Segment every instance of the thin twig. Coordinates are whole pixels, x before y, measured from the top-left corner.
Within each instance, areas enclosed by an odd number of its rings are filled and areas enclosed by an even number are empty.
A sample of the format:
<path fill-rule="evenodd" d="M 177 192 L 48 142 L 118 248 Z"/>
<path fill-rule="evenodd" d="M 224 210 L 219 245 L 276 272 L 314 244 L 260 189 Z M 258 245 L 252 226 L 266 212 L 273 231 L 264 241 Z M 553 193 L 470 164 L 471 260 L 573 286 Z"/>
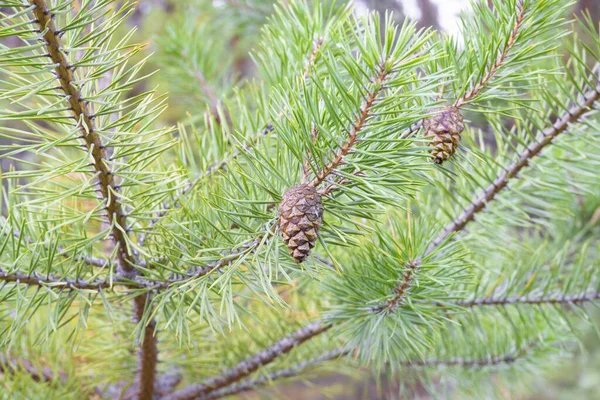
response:
<path fill-rule="evenodd" d="M 189 400 L 198 398 L 219 389 L 230 385 L 250 375 L 261 367 L 270 363 L 278 357 L 289 352 L 297 346 L 314 337 L 330 329 L 330 325 L 317 321 L 308 324 L 300 329 L 281 339 L 266 349 L 250 357 L 239 363 L 232 368 L 222 372 L 218 377 L 207 379 L 203 383 L 190 385 L 163 398 L 163 400 Z"/>
<path fill-rule="evenodd" d="M 511 364 L 524 357 L 535 347 L 535 343 L 514 352 L 503 355 L 491 355 L 488 357 L 479 359 L 461 358 L 456 358 L 447 360 L 441 359 L 431 359 L 408 361 L 401 362 L 400 365 L 407 367 L 425 367 L 456 366 L 464 368 L 479 368 L 489 366 L 495 366 L 505 364 Z"/>
<path fill-rule="evenodd" d="M 98 267 L 102 268 L 110 264 L 110 260 L 96 257 L 88 256 L 83 256 L 73 255 L 62 246 L 57 246 L 57 254 L 68 259 L 72 259 L 75 261 L 81 261 L 85 264 L 94 267 Z M 17 230 L 13 230 L 12 234 L 18 240 L 22 239 L 29 244 L 35 244 L 35 242 L 30 238 L 23 236 L 22 233 Z"/>
<path fill-rule="evenodd" d="M 462 300 L 452 303 L 456 305 L 467 308 L 472 308 L 482 306 L 496 306 L 519 305 L 576 305 L 593 302 L 600 300 L 600 292 L 592 292 L 575 295 L 571 295 L 559 294 L 555 295 L 533 296 L 531 297 L 527 296 L 496 298 L 491 296 L 469 300 Z"/>
<path fill-rule="evenodd" d="M 377 96 L 384 90 L 384 82 L 391 71 L 385 68 L 385 64 L 380 66 L 380 71 L 374 79 L 374 89 L 365 95 L 366 99 L 360 108 L 359 114 L 348 133 L 348 138 L 340 147 L 336 153 L 333 160 L 324 167 L 310 183 L 312 186 L 317 187 L 339 166 L 344 162 L 344 158 L 348 155 L 358 140 L 358 135 L 364 128 L 368 119 L 372 114 L 372 109 L 375 103 Z"/>
<path fill-rule="evenodd" d="M 400 277 L 399 284 L 395 289 L 395 294 L 393 298 L 386 302 L 373 308 L 370 312 L 377 313 L 383 311 L 387 313 L 392 313 L 405 302 L 409 290 L 413 282 L 415 272 L 416 272 L 421 264 L 419 260 L 406 264 L 406 272 Z"/>
<path fill-rule="evenodd" d="M 337 359 L 351 353 L 351 351 L 343 347 L 339 347 L 321 356 L 297 364 L 289 368 L 278 370 L 255 379 L 249 379 L 236 384 L 229 385 L 218 390 L 212 391 L 205 395 L 197 398 L 197 400 L 213 400 L 256 389 L 256 388 L 270 384 L 278 380 L 298 376 L 309 367 L 315 366 L 330 360 Z M 456 358 L 447 360 L 441 359 L 431 359 L 408 361 L 403 361 L 399 363 L 402 367 L 411 368 L 444 367 L 478 368 L 512 364 L 527 356 L 535 346 L 531 345 L 517 351 L 502 355 L 492 355 L 488 357 L 479 359 L 463 358 Z"/>
<path fill-rule="evenodd" d="M 516 42 L 517 37 L 519 33 L 524 20 L 525 14 L 524 2 L 521 0 L 518 3 L 518 11 L 513 28 L 508 38 L 504 48 L 500 53 L 493 64 L 490 69 L 470 91 L 466 93 L 454 103 L 455 107 L 459 108 L 466 103 L 473 99 L 487 84 L 489 80 L 493 78 L 497 71 L 503 64 L 508 56 L 511 49 Z"/>
<path fill-rule="evenodd" d="M 182 198 L 201 182 L 208 178 L 218 171 L 226 171 L 228 166 L 237 159 L 240 155 L 249 153 L 265 137 L 270 133 L 274 131 L 274 126 L 269 122 L 262 131 L 240 147 L 235 147 L 229 155 L 218 161 L 207 169 L 204 173 L 192 181 L 188 182 L 181 192 L 176 196 L 171 204 L 163 203 L 162 208 L 149 223 L 146 231 L 151 231 L 156 224 L 172 209 L 178 205 Z M 324 42 L 324 38 L 318 38 L 315 42 L 310 56 L 304 70 L 303 75 L 304 79 L 308 79 L 311 67 L 314 63 L 321 48 Z M 140 234 L 138 240 L 139 245 L 144 247 L 146 239 L 146 234 Z M 277 116 L 276 121 L 284 115 L 283 109 Z"/>
<path fill-rule="evenodd" d="M 227 126 L 232 126 L 232 120 L 229 111 L 218 98 L 212 86 L 210 86 L 201 71 L 196 69 L 192 72 L 194 77 L 198 83 L 202 92 L 204 93 L 208 100 L 209 105 L 210 113 L 214 118 L 218 126 L 222 125 L 221 118 L 219 114 L 219 106 L 223 105 L 223 111 L 226 120 Z"/>

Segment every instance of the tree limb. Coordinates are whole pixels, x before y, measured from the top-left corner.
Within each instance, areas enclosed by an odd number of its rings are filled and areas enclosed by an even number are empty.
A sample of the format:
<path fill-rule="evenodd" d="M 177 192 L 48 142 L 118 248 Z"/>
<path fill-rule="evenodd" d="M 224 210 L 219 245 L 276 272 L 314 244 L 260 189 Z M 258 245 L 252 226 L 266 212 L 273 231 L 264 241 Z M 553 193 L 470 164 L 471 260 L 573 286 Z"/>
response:
<path fill-rule="evenodd" d="M 108 280 L 104 279 L 99 279 L 91 281 L 87 281 L 78 279 L 62 278 L 56 278 L 52 275 L 42 276 L 36 273 L 27 274 L 20 272 L 16 272 L 10 273 L 0 268 L 0 281 L 17 283 L 43 287 L 63 289 L 63 288 L 85 290 L 93 290 L 100 291 L 103 289 L 107 289 L 112 287 L 112 283 Z"/>
<path fill-rule="evenodd" d="M 466 207 L 460 215 L 443 229 L 439 236 L 434 239 L 424 254 L 429 255 L 445 240 L 453 233 L 461 231 L 468 223 L 474 219 L 475 215 L 484 209 L 487 203 L 493 201 L 497 194 L 503 190 L 507 185 L 509 180 L 515 178 L 522 169 L 529 165 L 530 160 L 537 156 L 545 147 L 551 144 L 554 138 L 567 130 L 570 125 L 577 122 L 588 112 L 594 107 L 594 103 L 600 99 L 600 81 L 596 83 L 596 88 L 588 91 L 584 95 L 581 103 L 572 107 L 564 114 L 551 126 L 542 131 L 540 140 L 532 143 L 518 155 L 518 159 L 501 173 L 497 177 L 468 207 Z"/>
<path fill-rule="evenodd" d="M 267 384 L 271 383 L 276 380 L 297 376 L 307 368 L 312 367 L 327 361 L 341 357 L 349 353 L 349 351 L 343 348 L 338 348 L 318 357 L 297 364 L 289 368 L 278 370 L 256 379 L 251 379 L 235 384 L 224 387 L 218 390 L 213 391 L 206 395 L 197 399 L 200 400 L 207 400 L 216 399 L 248 391 Z"/>
<path fill-rule="evenodd" d="M 495 306 L 518 305 L 577 305 L 596 301 L 600 299 L 600 293 L 595 291 L 590 293 L 584 293 L 576 295 L 570 295 L 560 294 L 554 295 L 532 296 L 533 297 L 526 296 L 514 297 L 496 298 L 493 296 L 468 300 L 461 300 L 452 304 L 467 308 L 472 308 L 482 306 Z"/>
<path fill-rule="evenodd" d="M 333 325 L 325 324 L 319 321 L 310 323 L 298 330 L 274 343 L 273 345 L 258 353 L 249 357 L 232 368 L 221 373 L 218 377 L 207 379 L 203 383 L 190 385 L 163 398 L 163 400 L 189 400 L 201 397 L 216 390 L 230 385 L 248 376 L 263 366 L 267 365 L 280 356 L 286 354 L 297 346 L 314 337 L 330 329 Z"/>
<path fill-rule="evenodd" d="M 442 231 L 431 243 L 426 250 L 422 257 L 428 256 L 452 234 L 463 230 L 470 221 L 474 220 L 476 214 L 482 211 L 488 203 L 494 200 L 497 194 L 507 186 L 509 180 L 516 177 L 521 170 L 529 165 L 530 160 L 539 154 L 543 148 L 551 144 L 554 138 L 568 129 L 570 125 L 578 121 L 589 111 L 594 108 L 594 103 L 600 99 L 600 81 L 598 81 L 595 88 L 584 94 L 582 102 L 572 107 L 552 125 L 541 132 L 541 139 L 531 144 L 519 154 L 518 159 L 501 173 L 497 177 L 483 192 L 450 223 Z M 373 312 L 379 312 L 385 310 L 392 313 L 403 300 L 408 289 L 406 277 L 411 278 L 421 264 L 421 259 L 416 259 L 410 265 L 414 265 L 409 272 L 400 278 L 394 296 L 380 305 L 373 308 Z"/>
<path fill-rule="evenodd" d="M 62 33 L 54 24 L 54 15 L 45 0 L 30 0 L 30 4 L 34 6 L 33 12 L 43 37 L 48 55 L 56 66 L 55 71 L 62 90 L 67 96 L 71 111 L 81 134 L 81 138 L 91 155 L 98 182 L 97 183 L 99 192 L 106 205 L 107 217 L 116 251 L 118 271 L 123 276 L 131 279 L 139 275 L 138 271 L 134 268 L 135 260 L 127 244 L 127 234 L 126 215 L 120 203 L 117 199 L 119 190 L 109 164 L 106 150 L 96 130 L 94 121 L 95 116 L 83 96 L 73 72 L 73 68 L 62 49 L 61 37 Z M 146 324 L 139 354 L 139 364 L 138 378 L 140 389 L 138 395 L 139 400 L 148 400 L 152 399 L 154 387 L 155 369 L 157 360 L 156 349 L 156 338 L 154 334 L 154 320 Z M 146 305 L 149 301 L 149 294 L 144 294 L 134 298 L 134 314 L 136 321 L 140 323 Z"/>

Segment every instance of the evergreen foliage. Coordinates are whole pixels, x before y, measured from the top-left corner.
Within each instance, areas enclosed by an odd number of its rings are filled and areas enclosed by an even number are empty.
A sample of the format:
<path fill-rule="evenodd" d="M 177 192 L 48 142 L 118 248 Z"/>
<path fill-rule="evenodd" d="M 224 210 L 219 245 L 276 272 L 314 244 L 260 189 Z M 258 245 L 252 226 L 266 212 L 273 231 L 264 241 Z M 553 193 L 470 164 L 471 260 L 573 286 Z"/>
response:
<path fill-rule="evenodd" d="M 366 368 L 400 381 L 399 397 L 423 388 L 440 398 L 458 394 L 491 399 L 506 390 L 519 391 L 530 377 L 577 353 L 578 338 L 593 322 L 592 307 L 600 302 L 600 119 L 595 111 L 600 97 L 600 24 L 589 16 L 573 21 L 568 0 L 473 0 L 471 12 L 462 15 L 461 34 L 455 38 L 388 15 L 358 13 L 351 4 L 300 0 L 272 2 L 195 0 L 178 8 L 157 31 L 154 56 L 132 41 L 140 36 L 126 24 L 135 7 L 112 0 L 0 0 L 0 158 L 13 166 L 0 174 L 0 381 L 6 398 L 68 398 L 211 399 L 268 387 L 281 379 L 300 379 L 327 367 L 353 374 Z M 286 191 L 300 183 L 322 196 L 323 218 L 314 249 L 295 260 L 281 236 L 278 207 Z M 423 133 L 423 120 L 437 117 L 444 106 L 454 106 L 465 121 L 458 145 L 443 164 L 432 163 L 430 136 Z M 253 79 L 243 79 L 238 73 L 248 47 L 252 47 Z"/>

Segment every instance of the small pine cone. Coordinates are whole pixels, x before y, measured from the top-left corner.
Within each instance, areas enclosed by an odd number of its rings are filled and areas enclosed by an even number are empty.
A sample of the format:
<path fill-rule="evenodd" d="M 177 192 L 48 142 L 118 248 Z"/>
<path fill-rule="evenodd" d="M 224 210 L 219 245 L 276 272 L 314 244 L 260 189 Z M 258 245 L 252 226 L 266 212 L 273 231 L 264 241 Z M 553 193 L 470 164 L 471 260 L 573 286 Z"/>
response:
<path fill-rule="evenodd" d="M 431 151 L 434 163 L 440 164 L 447 160 L 456 152 L 461 138 L 461 134 L 464 129 L 463 118 L 457 107 L 452 106 L 447 106 L 435 116 L 427 118 L 423 121 L 424 135 L 431 138 L 429 146 L 434 148 Z"/>
<path fill-rule="evenodd" d="M 281 230 L 283 238 L 287 245 L 291 255 L 297 263 L 303 262 L 308 256 L 311 250 L 315 245 L 318 236 L 318 232 L 322 224 L 323 206 L 321 196 L 312 185 L 306 184 L 300 184 L 292 187 L 284 194 L 278 209 L 279 213 L 279 226 Z"/>

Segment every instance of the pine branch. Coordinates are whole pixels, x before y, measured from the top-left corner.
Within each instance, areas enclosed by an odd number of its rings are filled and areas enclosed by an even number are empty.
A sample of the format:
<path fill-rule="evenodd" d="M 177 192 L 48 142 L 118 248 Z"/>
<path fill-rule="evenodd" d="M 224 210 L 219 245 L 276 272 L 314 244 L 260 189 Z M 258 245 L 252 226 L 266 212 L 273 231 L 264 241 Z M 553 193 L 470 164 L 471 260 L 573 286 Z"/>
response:
<path fill-rule="evenodd" d="M 308 79 L 310 75 L 310 70 L 314 65 L 319 52 L 324 42 L 324 38 L 318 38 L 315 42 L 313 46 L 313 48 L 308 60 L 305 66 L 304 73 L 303 75 L 304 79 Z"/>
<path fill-rule="evenodd" d="M 263 386 L 277 380 L 297 376 L 309 367 L 313 367 L 324 362 L 339 358 L 349 353 L 349 351 L 343 348 L 338 348 L 318 357 L 297 364 L 289 368 L 278 370 L 256 379 L 251 379 L 210 392 L 209 394 L 197 399 L 206 400 L 216 399 L 256 389 L 258 387 Z"/>
<path fill-rule="evenodd" d="M 541 150 L 552 143 L 553 139 L 568 129 L 570 125 L 577 122 L 589 111 L 594 108 L 594 103 L 600 99 L 600 81 L 597 81 L 595 89 L 590 90 L 583 95 L 582 103 L 574 105 L 552 125 L 541 132 L 541 139 L 531 144 L 523 151 L 519 155 L 517 160 L 507 168 L 467 207 L 463 211 L 456 219 L 446 226 L 440 235 L 434 239 L 424 254 L 429 255 L 445 240 L 453 233 L 461 231 L 468 223 L 474 219 L 476 214 L 482 211 L 489 202 L 493 201 L 497 194 L 503 190 L 507 185 L 509 180 L 515 178 L 522 169 L 529 165 L 530 160 L 540 154 Z M 597 78 L 590 80 L 595 81 Z"/>
<path fill-rule="evenodd" d="M 239 363 L 231 369 L 222 372 L 218 377 L 205 380 L 203 383 L 191 385 L 163 398 L 163 400 L 189 400 L 204 396 L 216 390 L 230 385 L 251 374 L 260 368 L 270 363 L 279 357 L 285 354 L 306 341 L 330 329 L 332 325 L 323 324 L 321 321 L 315 321 L 279 340 L 271 346 Z"/>
<path fill-rule="evenodd" d="M 67 96 L 73 116 L 76 121 L 83 140 L 93 159 L 93 165 L 97 175 L 99 192 L 106 203 L 107 219 L 111 227 L 112 238 L 115 243 L 119 274 L 128 278 L 136 277 L 139 273 L 134 267 L 135 260 L 127 245 L 127 233 L 126 216 L 120 203 L 117 199 L 119 190 L 109 165 L 106 150 L 96 130 L 94 122 L 95 117 L 82 95 L 73 73 L 73 69 L 62 48 L 62 44 L 60 39 L 62 32 L 55 26 L 52 13 L 45 0 L 30 0 L 30 4 L 34 6 L 33 12 L 43 36 L 48 55 L 56 65 L 55 72 L 62 90 Z M 153 320 L 146 323 L 138 357 L 139 361 L 138 372 L 139 389 L 138 398 L 142 400 L 148 400 L 153 398 L 155 374 L 157 360 L 156 339 L 154 332 L 155 323 Z M 137 322 L 142 321 L 146 305 L 150 301 L 148 293 L 133 298 L 134 314 Z"/>
<path fill-rule="evenodd" d="M 497 194 L 507 186 L 509 180 L 516 177 L 523 168 L 529 165 L 530 160 L 539 154 L 543 148 L 552 143 L 554 138 L 565 131 L 570 125 L 578 121 L 589 111 L 594 107 L 594 103 L 600 98 L 600 80 L 594 89 L 587 92 L 583 97 L 583 102 L 572 107 L 551 126 L 541 132 L 541 140 L 532 143 L 521 153 L 516 161 L 506 169 L 453 221 L 445 227 L 441 233 L 433 240 L 422 257 L 428 256 L 453 233 L 463 230 L 470 221 L 474 220 L 476 214 L 482 211 L 489 202 L 493 201 Z M 401 277 L 393 297 L 372 309 L 372 312 L 380 312 L 384 310 L 388 313 L 393 312 L 404 299 L 413 275 L 418 269 L 421 264 L 421 259 L 417 259 L 410 265 L 412 266 L 405 276 Z"/>
<path fill-rule="evenodd" d="M 421 262 L 417 260 L 407 264 L 407 270 L 402 276 L 398 285 L 395 290 L 395 296 L 390 301 L 373 308 L 371 312 L 376 313 L 384 311 L 388 313 L 392 313 L 405 302 L 409 290 L 412 284 L 414 276 Z"/>
<path fill-rule="evenodd" d="M 453 367 L 455 366 L 465 368 L 477 368 L 501 365 L 502 364 L 511 364 L 528 355 L 535 346 L 535 344 L 530 344 L 530 345 L 514 352 L 503 355 L 490 356 L 480 359 L 470 359 L 456 358 L 447 360 L 439 359 L 430 359 L 410 361 L 406 361 L 401 363 L 402 366 L 411 367 L 437 367 L 444 366 Z"/>
<path fill-rule="evenodd" d="M 34 6 L 33 12 L 41 32 L 45 32 L 43 36 L 48 55 L 56 66 L 55 71 L 62 90 L 66 95 L 69 102 L 71 112 L 81 134 L 81 138 L 90 152 L 93 160 L 93 164 L 98 180 L 98 189 L 106 204 L 107 217 L 109 225 L 112 226 L 111 232 L 117 248 L 117 256 L 122 274 L 135 274 L 132 264 L 132 259 L 129 253 L 126 242 L 126 217 L 121 205 L 117 200 L 118 194 L 118 188 L 113 174 L 108 163 L 106 151 L 96 130 L 94 122 L 95 117 L 82 95 L 73 73 L 73 68 L 62 49 L 61 37 L 62 33 L 54 24 L 53 15 L 45 0 L 30 0 L 30 4 Z"/>
<path fill-rule="evenodd" d="M 240 148 L 235 148 L 229 156 L 219 161 L 211 166 L 201 175 L 188 183 L 175 198 L 172 204 L 163 203 L 161 211 L 157 212 L 155 216 L 150 222 L 146 231 L 151 231 L 156 225 L 172 208 L 177 207 L 182 198 L 201 182 L 211 176 L 218 171 L 225 171 L 230 163 L 237 159 L 240 155 L 248 152 L 256 146 L 260 140 L 274 130 L 274 127 L 269 123 L 260 135 L 256 135 L 253 141 L 248 142 Z M 144 247 L 146 239 L 146 235 L 140 235 L 138 241 L 139 245 Z"/>
<path fill-rule="evenodd" d="M 91 281 L 87 281 L 78 279 L 62 278 L 55 278 L 53 275 L 41 276 L 37 273 L 27 274 L 20 272 L 9 273 L 1 268 L 0 270 L 0 281 L 43 287 L 63 289 L 95 290 L 100 291 L 103 289 L 108 289 L 112 287 L 112 283 L 108 280 L 102 279 Z"/>
<path fill-rule="evenodd" d="M 246 142 L 242 147 L 235 147 L 231 153 L 223 159 L 218 161 L 207 169 L 203 174 L 188 183 L 180 193 L 175 198 L 171 205 L 164 203 L 161 211 L 157 212 L 155 217 L 151 221 L 146 231 L 151 231 L 154 226 L 165 216 L 170 209 L 177 207 L 182 198 L 201 182 L 213 175 L 215 173 L 221 171 L 226 171 L 229 165 L 237 159 L 241 154 L 247 154 L 255 148 L 258 143 L 270 133 L 274 131 L 274 127 L 271 123 L 267 123 L 266 127 L 250 141 Z M 324 42 L 324 38 L 318 38 L 315 42 L 311 53 L 304 69 L 303 75 L 304 79 L 308 79 L 310 75 L 310 69 L 314 64 L 321 48 Z M 138 241 L 141 247 L 145 245 L 146 235 L 140 235 Z M 277 115 L 277 120 L 285 114 L 283 110 Z"/>
<path fill-rule="evenodd" d="M 21 358 L 10 358 L 0 353 L 0 373 L 5 374 L 15 374 L 21 371 L 26 372 L 35 382 L 51 382 L 58 378 L 62 381 L 66 381 L 66 377 L 64 373 L 60 372 L 56 375 L 49 367 L 39 368 L 35 367 L 31 361 Z"/>
<path fill-rule="evenodd" d="M 289 368 L 278 370 L 261 377 L 254 379 L 248 380 L 219 389 L 197 398 L 197 400 L 211 400 L 233 395 L 252 390 L 272 383 L 276 380 L 293 377 L 300 375 L 306 368 L 315 366 L 324 362 L 339 358 L 351 353 L 350 350 L 340 347 L 329 352 L 319 357 L 299 363 Z M 535 346 L 531 345 L 520 350 L 504 355 L 490 355 L 489 357 L 480 359 L 456 358 L 448 360 L 438 359 L 430 359 L 410 361 L 404 361 L 400 363 L 401 366 L 409 368 L 446 367 L 476 368 L 489 367 L 511 364 L 527 356 Z"/>
<path fill-rule="evenodd" d="M 586 303 L 594 302 L 600 299 L 600 293 L 596 291 L 592 292 L 575 295 L 568 295 L 564 294 L 535 296 L 531 297 L 525 296 L 516 297 L 496 298 L 492 296 L 470 300 L 461 300 L 454 303 L 456 305 L 467 308 L 472 308 L 482 306 L 495 306 L 518 305 L 580 305 Z"/>
<path fill-rule="evenodd" d="M 360 108 L 359 115 L 348 133 L 348 139 L 337 151 L 333 160 L 324 167 L 310 183 L 312 186 L 317 187 L 339 166 L 343 163 L 344 159 L 350 152 L 358 140 L 358 136 L 365 126 L 368 118 L 372 115 L 372 108 L 378 95 L 384 90 L 384 82 L 390 73 L 390 69 L 386 69 L 385 65 L 387 60 L 380 67 L 380 72 L 373 80 L 376 89 L 366 94 L 366 99 Z"/>
<path fill-rule="evenodd" d="M 459 108 L 472 99 L 485 87 L 490 79 L 492 79 L 498 70 L 503 64 L 508 56 L 511 49 L 515 43 L 525 17 L 525 9 L 523 0 L 518 0 L 518 11 L 514 25 L 504 48 L 497 57 L 494 63 L 489 70 L 481 79 L 470 91 L 466 93 L 454 103 L 455 107 Z"/>

